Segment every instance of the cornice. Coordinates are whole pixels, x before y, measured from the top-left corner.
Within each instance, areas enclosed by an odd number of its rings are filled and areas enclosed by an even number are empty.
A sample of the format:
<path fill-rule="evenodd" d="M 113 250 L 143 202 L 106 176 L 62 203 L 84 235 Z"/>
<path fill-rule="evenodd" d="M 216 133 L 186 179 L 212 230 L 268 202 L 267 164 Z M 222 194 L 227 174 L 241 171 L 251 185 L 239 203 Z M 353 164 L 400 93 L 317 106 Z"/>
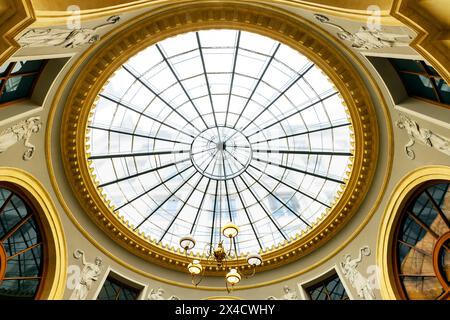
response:
<path fill-rule="evenodd" d="M 30 0 L 0 0 L 0 6 L 5 9 L 0 11 L 0 66 L 15 53 L 21 47 L 14 38 L 22 31 L 36 20 L 33 8 Z"/>
<path fill-rule="evenodd" d="M 286 6 L 296 9 L 304 10 L 338 17 L 345 19 L 364 23 L 370 18 L 372 13 L 367 10 L 368 6 L 374 5 L 373 0 L 347 1 L 344 3 L 340 0 L 317 1 L 305 0 L 243 0 L 237 2 L 254 5 L 266 5 Z M 102 5 L 89 4 L 89 9 L 82 9 L 80 12 L 80 17 L 82 21 L 98 19 L 113 15 L 141 10 L 152 10 L 161 6 L 165 6 L 173 4 L 180 5 L 188 4 L 192 0 L 161 0 L 145 1 L 147 0 L 124 1 L 119 2 L 110 0 L 111 1 L 103 1 Z M 65 24 L 67 18 L 70 18 L 72 13 L 61 9 L 74 4 L 69 0 L 63 0 L 56 4 L 46 1 L 46 4 L 40 4 L 41 0 L 36 0 L 36 13 L 38 20 L 35 25 L 37 27 Z M 400 22 L 389 14 L 390 1 L 386 0 L 379 6 L 380 12 L 380 18 L 383 25 L 400 25 Z M 209 0 L 197 0 L 197 2 L 206 5 L 215 1 Z"/>
<path fill-rule="evenodd" d="M 431 6 L 431 2 L 422 1 L 419 7 L 419 2 L 414 0 L 394 0 L 391 10 L 390 15 L 400 21 L 406 26 L 417 32 L 417 36 L 409 45 L 416 50 L 434 67 L 447 83 L 450 83 L 450 59 L 448 53 L 449 48 L 448 29 L 450 26 L 450 16 L 448 16 L 446 25 L 441 23 L 428 12 L 427 6 Z M 446 32 L 447 36 L 443 36 Z"/>

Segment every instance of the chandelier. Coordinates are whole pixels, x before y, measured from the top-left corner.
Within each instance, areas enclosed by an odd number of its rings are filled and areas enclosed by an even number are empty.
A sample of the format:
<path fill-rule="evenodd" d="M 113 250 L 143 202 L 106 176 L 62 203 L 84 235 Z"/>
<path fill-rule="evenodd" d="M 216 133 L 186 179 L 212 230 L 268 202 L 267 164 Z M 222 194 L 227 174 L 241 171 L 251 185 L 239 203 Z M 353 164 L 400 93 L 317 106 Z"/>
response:
<path fill-rule="evenodd" d="M 238 257 L 235 249 L 233 253 L 233 243 L 235 248 L 235 243 L 234 238 L 239 234 L 239 227 L 232 222 L 228 222 L 221 229 L 223 236 L 229 240 L 229 248 L 227 251 L 224 247 L 223 240 L 219 241 L 215 249 L 212 243 L 206 245 L 203 251 L 203 255 L 206 256 L 206 260 L 213 263 L 219 268 L 224 268 L 228 271 L 225 276 L 225 280 L 227 292 L 230 293 L 235 285 L 236 285 L 241 281 L 242 277 L 249 278 L 253 277 L 255 275 L 256 269 L 262 262 L 261 256 L 257 253 L 252 253 L 248 255 L 246 259 L 247 263 L 251 268 L 251 273 L 246 274 L 242 271 L 238 273 L 237 266 L 237 261 Z M 195 287 L 202 281 L 206 268 L 202 265 L 199 259 L 189 259 L 189 250 L 192 250 L 195 246 L 196 242 L 192 234 L 181 238 L 179 243 L 185 253 L 188 264 L 187 268 L 192 277 L 192 283 Z"/>

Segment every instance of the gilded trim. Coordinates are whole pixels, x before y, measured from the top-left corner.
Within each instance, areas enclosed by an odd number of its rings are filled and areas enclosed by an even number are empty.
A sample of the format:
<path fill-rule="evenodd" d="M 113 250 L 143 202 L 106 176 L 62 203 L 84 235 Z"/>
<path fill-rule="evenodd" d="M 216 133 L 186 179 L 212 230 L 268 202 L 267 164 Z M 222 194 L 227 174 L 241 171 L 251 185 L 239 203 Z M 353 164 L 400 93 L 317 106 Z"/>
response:
<path fill-rule="evenodd" d="M 68 259 L 65 236 L 63 230 L 62 224 L 56 209 L 48 193 L 38 180 L 30 174 L 20 169 L 5 167 L 0 167 L 0 181 L 13 184 L 20 188 L 30 202 L 37 211 L 36 213 L 43 229 L 43 234 L 45 243 L 46 257 L 43 274 L 43 281 L 37 294 L 36 299 L 49 300 L 58 299 L 62 299 L 65 288 L 67 267 L 68 267 Z"/>
<path fill-rule="evenodd" d="M 238 28 L 267 35 L 295 48 L 304 54 L 319 66 L 335 84 L 347 106 L 351 117 L 354 130 L 354 142 L 355 155 L 347 184 L 333 208 L 309 233 L 303 234 L 275 248 L 262 252 L 263 262 L 261 270 L 271 269 L 295 260 L 317 249 L 333 236 L 351 217 L 357 210 L 369 188 L 375 171 L 378 155 L 378 127 L 374 108 L 367 89 L 358 74 L 344 57 L 336 51 L 330 50 L 330 46 L 317 34 L 298 22 L 293 16 L 275 9 L 271 10 L 244 5 L 214 3 L 208 6 L 194 4 L 187 7 L 179 7 L 169 10 L 153 11 L 150 16 L 115 35 L 92 59 L 85 67 L 75 83 L 67 101 L 62 121 L 61 136 L 63 164 L 70 184 L 81 205 L 98 226 L 123 247 L 146 260 L 177 270 L 185 271 L 186 261 L 179 249 L 169 248 L 160 245 L 131 229 L 127 221 L 121 221 L 112 212 L 110 205 L 98 191 L 91 177 L 91 171 L 88 166 L 85 141 L 86 128 L 96 96 L 112 73 L 123 63 L 142 49 L 169 36 L 190 31 L 208 28 Z M 216 270 L 206 260 L 202 260 L 209 274 L 223 274 L 222 270 Z M 246 267 L 245 257 L 241 257 L 237 263 L 240 268 Z"/>
<path fill-rule="evenodd" d="M 394 272 L 392 269 L 393 263 L 392 242 L 394 238 L 395 229 L 401 214 L 402 208 L 405 206 L 411 195 L 421 184 L 431 180 L 450 180 L 450 166 L 432 165 L 434 166 L 427 166 L 416 169 L 409 173 L 398 182 L 387 205 L 379 227 L 377 242 L 376 255 L 377 265 L 381 268 L 380 283 L 381 294 L 383 299 L 392 300 L 401 299 L 401 296 L 395 284 Z"/>
<path fill-rule="evenodd" d="M 403 23 L 403 24 L 417 32 L 418 34 L 409 45 L 413 48 L 432 65 L 445 80 L 448 83 L 450 83 L 450 59 L 448 54 L 449 46 L 448 36 L 445 36 L 445 32 L 450 25 L 450 19 L 447 14 L 447 20 L 445 25 L 438 21 L 440 20 L 427 10 L 433 6 L 433 1 L 399 0 L 394 0 L 390 15 Z"/>
<path fill-rule="evenodd" d="M 282 282 L 304 274 L 320 266 L 330 260 L 359 235 L 373 216 L 379 207 L 390 178 L 392 167 L 394 152 L 392 120 L 388 108 L 386 101 L 375 79 L 365 65 L 361 63 L 360 56 L 356 54 L 340 42 L 336 42 L 334 37 L 327 33 L 323 28 L 315 26 L 318 32 L 329 41 L 332 42 L 354 62 L 366 75 L 370 85 L 375 91 L 376 98 L 381 104 L 382 110 L 387 128 L 387 157 L 385 173 L 380 187 L 380 191 L 369 211 L 363 220 L 350 236 L 348 237 L 338 246 L 327 255 L 305 268 L 288 275 L 267 281 L 251 285 L 240 285 L 234 290 L 244 290 L 257 288 Z M 133 272 L 150 279 L 171 285 L 186 288 L 195 288 L 190 284 L 186 284 L 170 280 L 142 270 L 117 257 L 99 243 L 95 239 L 78 221 L 69 207 L 60 189 L 57 181 L 55 177 L 55 171 L 52 160 L 52 132 L 53 126 L 49 125 L 46 129 L 45 149 L 47 166 L 51 183 L 58 199 L 69 219 L 83 236 L 94 246 L 113 261 L 128 269 Z M 81 65 L 88 59 L 102 42 L 88 48 L 77 60 L 66 74 L 54 96 L 48 115 L 48 123 L 53 123 L 58 110 L 59 102 L 62 98 L 66 87 L 71 80 L 78 71 Z M 128 25 L 124 25 L 116 30 L 107 34 L 102 37 L 102 41 L 108 41 L 116 31 L 122 30 Z M 199 286 L 195 289 L 213 291 L 220 291 L 224 288 L 203 286 Z M 149 14 L 145 13 L 140 16 L 135 18 L 136 22 Z M 304 21 L 305 24 L 312 27 L 310 23 Z"/>
<path fill-rule="evenodd" d="M 0 279 L 3 279 L 4 276 L 6 271 L 6 263 L 7 255 L 5 250 L 3 244 L 0 243 Z"/>
<path fill-rule="evenodd" d="M 234 296 L 211 296 L 207 297 L 200 300 L 243 300 L 242 298 Z"/>
<path fill-rule="evenodd" d="M 373 0 L 347 1 L 343 4 L 342 0 L 337 0 L 319 1 L 293 0 L 242 0 L 240 1 L 249 4 L 266 6 L 270 5 L 285 6 L 295 9 L 305 10 L 326 15 L 330 15 L 344 19 L 365 23 L 372 15 L 366 10 L 369 6 L 374 5 Z M 140 10 L 152 10 L 160 6 L 166 6 L 170 4 L 182 5 L 191 3 L 191 0 L 168 0 L 138 1 L 123 1 L 119 4 L 112 0 L 108 2 L 103 1 L 101 5 L 97 6 L 89 4 L 89 9 L 80 11 L 80 17 L 82 21 L 98 19 L 113 15 Z M 41 5 L 38 0 L 35 0 L 36 14 L 38 18 L 34 26 L 37 27 L 42 27 L 62 24 L 66 24 L 66 19 L 71 17 L 71 12 L 60 10 L 73 4 L 73 0 L 67 0 L 64 5 L 62 0 L 57 3 L 48 2 Z M 379 19 L 382 25 L 397 26 L 402 25 L 399 21 L 391 16 L 389 10 L 393 0 L 383 0 L 382 4 L 378 4 L 380 11 Z M 209 0 L 202 0 L 203 4 L 208 4 Z"/>
<path fill-rule="evenodd" d="M 0 65 L 7 61 L 20 47 L 20 46 L 14 39 L 17 35 L 36 20 L 33 8 L 32 7 L 31 0 L 0 0 Z"/>

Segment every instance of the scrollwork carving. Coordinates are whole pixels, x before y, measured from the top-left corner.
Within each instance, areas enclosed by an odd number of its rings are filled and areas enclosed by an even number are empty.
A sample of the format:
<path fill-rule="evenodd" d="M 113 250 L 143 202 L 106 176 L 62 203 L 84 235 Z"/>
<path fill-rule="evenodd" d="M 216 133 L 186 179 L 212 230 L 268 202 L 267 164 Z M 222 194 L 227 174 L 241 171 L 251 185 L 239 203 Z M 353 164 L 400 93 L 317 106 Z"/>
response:
<path fill-rule="evenodd" d="M 430 130 L 425 128 L 421 128 L 419 124 L 415 121 L 411 119 L 403 113 L 399 113 L 400 119 L 396 121 L 396 126 L 400 129 L 405 129 L 410 139 L 404 147 L 405 152 L 409 159 L 415 159 L 415 152 L 411 149 L 417 140 L 426 146 L 434 148 L 443 153 L 450 155 L 450 140 L 446 138 L 440 136 L 434 133 Z"/>
<path fill-rule="evenodd" d="M 150 300 L 165 300 L 164 295 L 165 292 L 163 288 L 159 287 L 155 292 L 155 289 L 151 289 L 150 294 L 149 294 L 147 299 Z M 171 295 L 167 300 L 180 300 L 180 298 L 174 295 Z"/>
<path fill-rule="evenodd" d="M 298 300 L 298 297 L 296 292 L 291 290 L 288 286 L 284 286 L 283 288 L 284 294 L 282 297 L 278 298 L 271 296 L 268 297 L 267 300 Z"/>
<path fill-rule="evenodd" d="M 98 35 L 98 31 L 104 28 L 117 23 L 121 18 L 118 16 L 111 16 L 106 21 L 106 22 L 93 28 L 65 29 L 30 29 L 19 38 L 18 41 L 22 47 L 44 47 L 53 46 L 67 48 L 75 48 L 87 44 L 91 44 L 96 42 L 100 39 L 100 35 Z"/>
<path fill-rule="evenodd" d="M 412 39 L 409 35 L 384 32 L 380 29 L 375 28 L 371 29 L 366 26 L 361 26 L 357 32 L 353 33 L 334 23 L 330 22 L 330 19 L 324 15 L 316 14 L 315 17 L 319 22 L 333 27 L 339 30 L 337 33 L 338 38 L 345 41 L 351 42 L 351 47 L 362 50 L 370 50 L 391 47 L 400 47 L 408 46 L 410 42 L 401 41 L 401 39 L 406 39 L 410 40 Z"/>
<path fill-rule="evenodd" d="M 42 126 L 42 121 L 41 123 L 40 117 L 33 117 L 26 120 L 22 121 L 0 133 L 0 153 L 2 153 L 9 149 L 12 146 L 22 140 L 26 149 L 23 155 L 23 160 L 30 160 L 33 156 L 35 151 L 35 147 L 30 141 L 32 134 L 39 132 Z"/>

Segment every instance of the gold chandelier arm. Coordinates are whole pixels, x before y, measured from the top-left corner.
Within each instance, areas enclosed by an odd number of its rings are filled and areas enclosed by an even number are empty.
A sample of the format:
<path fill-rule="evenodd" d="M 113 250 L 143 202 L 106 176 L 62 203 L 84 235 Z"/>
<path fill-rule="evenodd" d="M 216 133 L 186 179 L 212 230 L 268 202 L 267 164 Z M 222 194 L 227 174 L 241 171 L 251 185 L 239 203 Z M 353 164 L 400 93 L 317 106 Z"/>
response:
<path fill-rule="evenodd" d="M 254 264 L 252 267 L 252 272 L 249 274 L 245 274 L 242 270 L 241 273 L 246 279 L 252 278 L 255 275 L 256 271 L 256 267 Z"/>
<path fill-rule="evenodd" d="M 209 258 L 212 254 L 213 250 L 213 246 L 212 243 L 209 243 L 205 244 L 203 251 L 203 255 L 209 259 Z M 207 247 L 209 247 L 209 249 L 207 252 Z"/>
<path fill-rule="evenodd" d="M 225 280 L 227 293 L 229 294 L 232 290 L 232 285 L 230 290 L 230 287 L 227 280 Z"/>
<path fill-rule="evenodd" d="M 187 262 L 190 263 L 194 260 L 191 261 L 188 255 L 188 250 L 184 250 L 185 255 L 186 259 Z"/>
<path fill-rule="evenodd" d="M 233 244 L 233 238 L 230 237 L 229 239 L 230 241 L 230 248 L 228 253 L 227 254 L 228 256 L 232 256 L 231 255 Z"/>
<path fill-rule="evenodd" d="M 203 273 L 200 277 L 196 277 L 199 278 L 199 281 L 195 281 L 196 276 L 194 275 L 192 275 L 192 281 L 191 281 L 194 286 L 197 287 L 199 285 L 203 278 Z"/>
<path fill-rule="evenodd" d="M 195 287 L 199 285 L 202 280 L 203 280 L 206 269 L 206 266 L 202 266 L 202 271 L 199 277 L 198 276 L 199 280 L 197 281 L 195 281 L 196 275 L 192 275 L 192 281 L 191 281 L 192 283 Z"/>

